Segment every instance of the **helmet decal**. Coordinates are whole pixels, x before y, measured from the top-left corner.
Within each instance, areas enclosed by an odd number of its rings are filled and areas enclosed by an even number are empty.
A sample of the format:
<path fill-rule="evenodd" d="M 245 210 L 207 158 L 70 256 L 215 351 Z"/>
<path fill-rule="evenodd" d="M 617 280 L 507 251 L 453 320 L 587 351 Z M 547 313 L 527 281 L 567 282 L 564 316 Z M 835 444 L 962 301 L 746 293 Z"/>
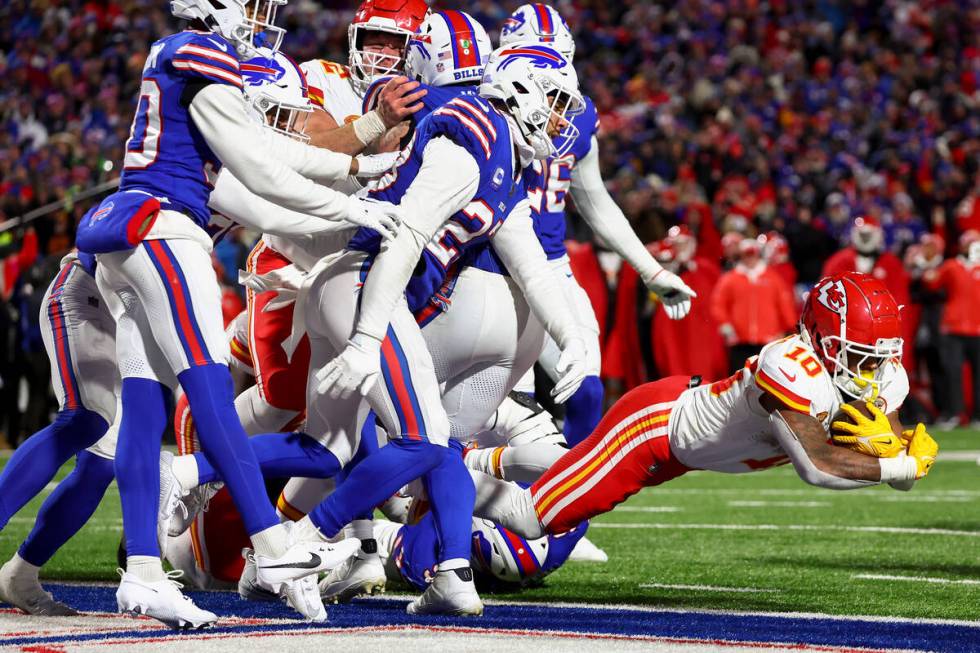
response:
<path fill-rule="evenodd" d="M 517 60 L 522 58 L 529 59 L 536 68 L 544 68 L 561 69 L 565 67 L 568 63 L 565 59 L 549 48 L 530 45 L 532 46 L 515 47 L 504 50 L 498 54 L 502 60 L 499 66 L 501 70 L 505 69 Z"/>
<path fill-rule="evenodd" d="M 847 312 L 847 296 L 842 281 L 838 280 L 829 280 L 817 289 L 817 298 L 819 302 L 830 310 L 844 317 Z"/>
<path fill-rule="evenodd" d="M 507 35 L 517 31 L 525 24 L 525 18 L 523 13 L 514 13 L 505 20 L 502 29 L 502 35 Z"/>

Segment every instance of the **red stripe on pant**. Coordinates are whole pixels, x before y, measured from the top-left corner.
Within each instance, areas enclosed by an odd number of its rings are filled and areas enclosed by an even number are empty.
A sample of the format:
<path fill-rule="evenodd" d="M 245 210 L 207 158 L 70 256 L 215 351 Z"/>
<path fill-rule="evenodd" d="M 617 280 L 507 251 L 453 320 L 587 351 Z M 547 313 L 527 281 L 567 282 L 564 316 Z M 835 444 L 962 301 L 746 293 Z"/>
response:
<path fill-rule="evenodd" d="M 667 435 L 662 435 L 643 443 L 616 462 L 615 467 L 601 478 L 596 485 L 563 508 L 544 525 L 549 534 L 559 534 L 575 528 L 581 522 L 607 512 L 643 488 L 658 485 L 686 473 L 689 469 L 672 456 Z M 622 422 L 633 423 L 631 416 L 654 405 L 675 401 L 688 386 L 690 376 L 667 378 L 640 386 L 623 396 L 607 413 L 591 435 L 559 459 L 530 489 L 537 511 L 542 501 L 553 495 L 554 491 L 540 492 L 553 478 L 582 459 L 594 456 L 603 439 Z M 573 486 L 560 494 L 567 495 L 575 490 Z M 576 487 L 589 480 L 589 475 L 579 481 Z M 557 502 L 553 500 L 546 510 L 551 511 Z M 666 432 L 665 424 L 658 427 Z"/>

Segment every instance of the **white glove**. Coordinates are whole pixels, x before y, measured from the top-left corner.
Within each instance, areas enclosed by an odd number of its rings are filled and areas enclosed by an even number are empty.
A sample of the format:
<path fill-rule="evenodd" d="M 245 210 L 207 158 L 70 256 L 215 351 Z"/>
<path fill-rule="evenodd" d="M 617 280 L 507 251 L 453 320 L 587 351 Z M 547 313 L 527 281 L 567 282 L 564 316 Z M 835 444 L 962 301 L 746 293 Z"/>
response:
<path fill-rule="evenodd" d="M 559 377 L 554 387 L 550 393 L 556 403 L 561 404 L 568 400 L 577 390 L 586 376 L 586 348 L 584 340 L 577 337 L 568 340 L 560 355 L 556 365 L 556 371 Z"/>
<path fill-rule="evenodd" d="M 657 294 L 669 318 L 673 320 L 683 319 L 689 312 L 691 307 L 691 300 L 697 296 L 695 292 L 681 280 L 679 276 L 665 269 L 661 269 L 649 279 L 644 279 L 645 286 L 652 292 Z"/>
<path fill-rule="evenodd" d="M 351 195 L 348 201 L 348 209 L 345 221 L 360 227 L 367 227 L 375 231 L 386 241 L 394 239 L 397 235 L 401 220 L 400 208 L 396 205 L 387 202 Z"/>
<path fill-rule="evenodd" d="M 265 312 L 274 311 L 289 305 L 295 301 L 298 291 L 306 277 L 306 273 L 291 263 L 290 265 L 262 274 L 255 273 L 239 270 L 239 284 L 258 292 L 277 292 L 276 298 L 265 305 L 261 311 Z"/>
<path fill-rule="evenodd" d="M 327 394 L 332 399 L 346 399 L 356 390 L 362 395 L 367 395 L 379 378 L 381 369 L 380 360 L 381 342 L 367 335 L 355 333 L 348 343 L 343 352 L 315 374 L 318 394 Z"/>
<path fill-rule="evenodd" d="M 382 176 L 394 167 L 401 153 L 400 151 L 395 151 L 369 155 L 359 155 L 355 157 L 358 164 L 358 171 L 355 175 L 360 178 L 370 178 Z"/>

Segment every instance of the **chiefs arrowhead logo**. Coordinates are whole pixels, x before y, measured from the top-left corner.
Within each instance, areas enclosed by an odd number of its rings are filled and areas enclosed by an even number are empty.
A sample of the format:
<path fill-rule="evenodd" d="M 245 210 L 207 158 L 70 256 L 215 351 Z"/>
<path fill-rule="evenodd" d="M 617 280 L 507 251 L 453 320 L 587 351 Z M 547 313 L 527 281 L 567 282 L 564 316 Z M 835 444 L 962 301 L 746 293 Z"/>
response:
<path fill-rule="evenodd" d="M 847 299 L 845 290 L 842 281 L 828 281 L 821 286 L 816 290 L 818 301 L 830 310 L 842 316 L 846 314 L 847 304 Z"/>

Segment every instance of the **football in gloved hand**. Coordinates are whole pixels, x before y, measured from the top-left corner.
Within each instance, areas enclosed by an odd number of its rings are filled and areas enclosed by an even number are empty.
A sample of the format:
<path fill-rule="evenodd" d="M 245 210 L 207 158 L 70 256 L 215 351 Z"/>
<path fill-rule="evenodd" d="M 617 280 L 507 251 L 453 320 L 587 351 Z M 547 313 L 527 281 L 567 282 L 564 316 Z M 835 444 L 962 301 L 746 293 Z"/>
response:
<path fill-rule="evenodd" d="M 830 433 L 834 444 L 847 447 L 864 454 L 879 457 L 894 457 L 904 450 L 906 445 L 901 436 L 903 429 L 897 418 L 897 414 L 887 415 L 883 412 L 883 404 L 880 400 L 876 402 L 868 402 L 864 400 L 856 400 L 843 405 L 831 422 Z"/>

